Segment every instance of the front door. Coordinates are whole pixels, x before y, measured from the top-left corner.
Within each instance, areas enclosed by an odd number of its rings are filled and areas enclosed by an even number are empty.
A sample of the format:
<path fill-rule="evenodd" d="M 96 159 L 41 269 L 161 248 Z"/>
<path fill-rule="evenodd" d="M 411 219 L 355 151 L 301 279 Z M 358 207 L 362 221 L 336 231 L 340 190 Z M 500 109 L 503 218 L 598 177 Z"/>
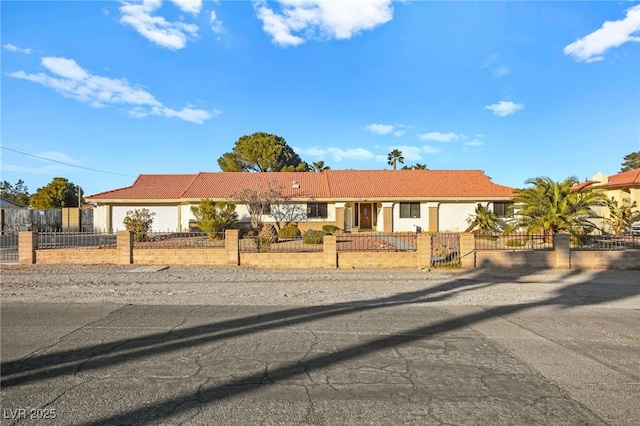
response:
<path fill-rule="evenodd" d="M 360 229 L 371 229 L 372 225 L 372 204 L 368 203 L 360 203 L 359 207 L 360 219 Z"/>

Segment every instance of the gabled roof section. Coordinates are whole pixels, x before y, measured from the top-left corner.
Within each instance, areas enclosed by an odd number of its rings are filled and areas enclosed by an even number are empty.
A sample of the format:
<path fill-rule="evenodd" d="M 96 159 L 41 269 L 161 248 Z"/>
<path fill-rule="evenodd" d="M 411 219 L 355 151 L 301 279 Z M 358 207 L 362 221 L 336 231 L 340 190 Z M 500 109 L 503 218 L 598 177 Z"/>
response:
<path fill-rule="evenodd" d="M 260 192 L 266 191 L 270 186 L 280 187 L 284 196 L 294 199 L 350 199 L 369 198 L 373 199 L 424 198 L 506 198 L 514 196 L 514 188 L 496 184 L 481 170 L 327 170 L 323 172 L 266 172 L 260 173 L 238 172 L 203 172 L 192 175 L 140 175 L 132 186 L 96 194 L 86 198 L 92 201 L 131 200 L 199 200 L 204 198 L 219 199 L 234 199 L 241 190 L 257 188 Z"/>
<path fill-rule="evenodd" d="M 365 197 L 378 198 L 440 198 L 463 197 L 511 197 L 515 194 L 513 188 L 493 183 L 487 175 L 481 170 L 326 170 L 332 198 L 361 198 Z"/>
<path fill-rule="evenodd" d="M 241 191 L 247 189 L 256 189 L 260 192 L 264 192 L 270 187 L 281 188 L 283 196 L 291 198 L 325 198 L 329 197 L 328 187 L 324 173 L 306 172 L 214 172 L 204 173 L 198 174 L 191 184 L 182 194 L 182 198 L 189 199 L 201 199 L 205 198 L 220 199 L 232 199 Z"/>
<path fill-rule="evenodd" d="M 619 173 L 615 175 L 609 176 L 608 182 L 600 186 L 606 188 L 621 187 L 626 187 L 631 186 L 636 187 L 640 187 L 640 169 L 635 169 Z"/>
<path fill-rule="evenodd" d="M 181 195 L 191 182 L 198 175 L 192 174 L 141 174 L 131 186 L 104 192 L 84 197 L 92 201 L 101 200 L 152 200 L 167 199 L 176 200 L 181 198 Z"/>

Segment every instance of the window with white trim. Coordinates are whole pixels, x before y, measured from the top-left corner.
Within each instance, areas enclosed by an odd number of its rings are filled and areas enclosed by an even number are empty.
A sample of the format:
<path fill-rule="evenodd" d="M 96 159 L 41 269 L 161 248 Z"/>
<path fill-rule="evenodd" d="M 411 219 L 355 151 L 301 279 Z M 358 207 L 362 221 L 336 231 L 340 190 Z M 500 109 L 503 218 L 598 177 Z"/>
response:
<path fill-rule="evenodd" d="M 420 202 L 407 202 L 403 203 L 399 203 L 400 213 L 400 218 L 420 218 Z"/>

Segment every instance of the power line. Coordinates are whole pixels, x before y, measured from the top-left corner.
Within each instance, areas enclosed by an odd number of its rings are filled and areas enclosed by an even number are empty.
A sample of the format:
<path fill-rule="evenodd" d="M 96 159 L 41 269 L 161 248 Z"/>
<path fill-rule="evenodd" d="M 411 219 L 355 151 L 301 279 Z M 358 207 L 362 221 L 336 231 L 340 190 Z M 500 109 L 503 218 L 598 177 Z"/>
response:
<path fill-rule="evenodd" d="M 40 156 L 32 154 L 27 153 L 13 149 L 2 146 L 0 148 L 20 154 L 44 160 L 61 164 L 82 169 L 108 174 L 115 175 L 130 177 L 135 177 L 137 176 L 106 171 L 87 167 L 80 166 L 60 161 Z"/>

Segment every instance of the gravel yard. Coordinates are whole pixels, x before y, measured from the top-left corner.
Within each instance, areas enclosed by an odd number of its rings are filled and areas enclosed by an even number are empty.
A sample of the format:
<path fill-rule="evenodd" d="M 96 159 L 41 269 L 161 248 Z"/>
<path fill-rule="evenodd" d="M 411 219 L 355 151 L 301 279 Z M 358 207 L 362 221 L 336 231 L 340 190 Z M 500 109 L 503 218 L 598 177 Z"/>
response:
<path fill-rule="evenodd" d="M 3 300 L 31 302 L 75 302 L 79 303 L 104 302 L 135 304 L 240 305 L 320 305 L 338 303 L 380 303 L 405 300 L 410 303 L 437 305 L 482 305 L 493 306 L 539 302 L 547 300 L 562 304 L 598 304 L 602 307 L 640 309 L 640 273 L 636 271 L 482 270 L 427 270 L 407 269 L 385 270 L 268 270 L 243 267 L 170 267 L 157 272 L 134 272 L 140 265 L 117 266 L 113 265 L 88 266 L 76 265 L 1 265 L 1 295 Z"/>

